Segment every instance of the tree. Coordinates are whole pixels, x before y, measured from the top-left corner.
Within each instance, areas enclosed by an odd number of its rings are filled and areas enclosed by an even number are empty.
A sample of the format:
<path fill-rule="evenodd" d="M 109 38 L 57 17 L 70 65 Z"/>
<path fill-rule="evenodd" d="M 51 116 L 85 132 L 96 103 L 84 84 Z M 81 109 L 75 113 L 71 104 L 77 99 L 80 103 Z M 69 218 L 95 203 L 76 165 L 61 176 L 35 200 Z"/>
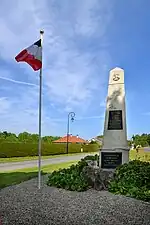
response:
<path fill-rule="evenodd" d="M 61 138 L 62 137 L 56 136 L 45 136 L 41 139 L 45 142 L 52 143 L 52 142 Z"/>
<path fill-rule="evenodd" d="M 4 132 L 0 132 L 0 142 L 1 142 L 5 141 L 5 137 L 3 133 Z"/>
<path fill-rule="evenodd" d="M 150 147 L 150 134 L 148 134 L 147 137 L 147 142 Z"/>
<path fill-rule="evenodd" d="M 89 144 L 93 144 L 98 143 L 94 140 L 91 140 Z"/>
<path fill-rule="evenodd" d="M 132 141 L 131 140 L 127 140 L 127 141 L 129 148 L 132 144 Z"/>
<path fill-rule="evenodd" d="M 30 134 L 27 132 L 22 132 L 24 133 L 20 133 L 18 136 L 18 140 L 21 142 L 31 142 L 32 138 L 31 140 L 31 134 Z"/>
<path fill-rule="evenodd" d="M 31 140 L 31 142 L 36 143 L 38 142 L 39 136 L 38 134 L 31 134 L 30 138 Z"/>
<path fill-rule="evenodd" d="M 11 133 L 6 132 L 8 131 L 3 131 L 5 132 L 0 132 L 0 140 L 3 141 L 10 142 L 14 142 L 18 141 L 18 139 L 16 135 L 17 134 Z"/>
<path fill-rule="evenodd" d="M 103 135 L 98 135 L 97 138 L 102 139 L 103 139 Z"/>
<path fill-rule="evenodd" d="M 134 135 L 134 137 L 132 137 L 133 141 L 133 143 L 136 145 L 134 146 L 141 145 L 143 147 L 148 146 L 148 135 L 147 134 L 143 134 L 141 135 Z"/>
<path fill-rule="evenodd" d="M 18 142 L 18 138 L 17 137 L 15 134 L 10 134 L 12 135 L 7 136 L 5 140 L 7 141 L 5 142 Z"/>
<path fill-rule="evenodd" d="M 7 131 L 4 131 L 3 133 L 5 139 L 8 135 Z"/>

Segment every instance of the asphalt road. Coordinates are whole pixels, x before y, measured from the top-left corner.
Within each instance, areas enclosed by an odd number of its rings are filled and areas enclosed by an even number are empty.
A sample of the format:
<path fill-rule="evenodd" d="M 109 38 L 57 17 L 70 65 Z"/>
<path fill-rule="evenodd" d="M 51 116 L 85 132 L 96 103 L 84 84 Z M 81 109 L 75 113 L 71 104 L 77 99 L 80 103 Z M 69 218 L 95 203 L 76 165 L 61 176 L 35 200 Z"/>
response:
<path fill-rule="evenodd" d="M 29 161 L 20 162 L 4 163 L 0 163 L 0 171 L 8 171 L 20 169 L 26 168 L 30 168 L 38 166 L 38 160 L 31 160 Z M 56 164 L 72 161 L 76 160 L 80 160 L 80 159 L 85 157 L 86 156 L 90 154 L 87 153 L 85 154 L 70 156 L 66 156 L 54 158 L 46 159 L 41 160 L 41 166 L 43 166 L 51 164 Z"/>

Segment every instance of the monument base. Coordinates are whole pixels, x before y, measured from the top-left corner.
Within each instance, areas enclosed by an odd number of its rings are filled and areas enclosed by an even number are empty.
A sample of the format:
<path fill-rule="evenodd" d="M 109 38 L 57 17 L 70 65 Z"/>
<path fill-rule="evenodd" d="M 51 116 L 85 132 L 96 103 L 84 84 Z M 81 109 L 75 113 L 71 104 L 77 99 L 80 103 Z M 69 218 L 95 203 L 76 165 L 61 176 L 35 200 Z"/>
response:
<path fill-rule="evenodd" d="M 99 167 L 105 170 L 113 170 L 118 166 L 127 162 L 129 162 L 129 152 L 130 148 L 120 148 L 108 149 L 104 149 L 104 148 L 100 151 L 99 158 Z"/>

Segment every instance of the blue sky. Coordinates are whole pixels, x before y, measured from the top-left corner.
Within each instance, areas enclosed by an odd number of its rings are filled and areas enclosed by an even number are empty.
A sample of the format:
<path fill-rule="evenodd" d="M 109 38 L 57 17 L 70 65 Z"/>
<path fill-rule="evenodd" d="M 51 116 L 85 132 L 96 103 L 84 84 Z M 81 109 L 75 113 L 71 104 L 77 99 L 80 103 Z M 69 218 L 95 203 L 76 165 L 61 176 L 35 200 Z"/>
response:
<path fill-rule="evenodd" d="M 107 94 L 107 88 L 109 72 L 113 67 L 122 67 L 125 71 L 126 103 L 128 137 L 136 133 L 150 133 L 150 76 L 149 72 L 150 60 L 150 28 L 149 24 L 150 18 L 150 2 L 147 0 L 128 0 L 124 1 L 110 0 L 78 0 L 74 1 L 68 0 L 26 0 L 25 2 L 20 0 L 1 0 L 0 15 L 0 26 L 1 30 L 0 47 L 0 129 L 17 133 L 25 131 L 38 133 L 38 91 L 39 73 L 33 71 L 31 67 L 24 63 L 16 63 L 14 57 L 23 49 L 27 47 L 39 39 L 39 30 L 44 28 L 43 59 L 43 97 L 42 120 L 42 135 L 58 135 L 63 136 L 66 132 L 66 127 L 67 115 L 70 110 L 76 112 L 76 119 L 71 125 L 70 132 L 75 135 L 78 134 L 82 137 L 86 138 L 90 138 L 102 133 L 104 124 L 105 102 Z"/>

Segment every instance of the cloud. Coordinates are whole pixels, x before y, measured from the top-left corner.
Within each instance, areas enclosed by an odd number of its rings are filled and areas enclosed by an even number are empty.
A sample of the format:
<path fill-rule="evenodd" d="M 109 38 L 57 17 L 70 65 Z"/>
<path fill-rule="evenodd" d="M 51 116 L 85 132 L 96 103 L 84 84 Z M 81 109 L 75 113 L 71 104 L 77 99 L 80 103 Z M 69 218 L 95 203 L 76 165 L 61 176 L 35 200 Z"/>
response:
<path fill-rule="evenodd" d="M 45 82 L 49 90 L 49 95 L 53 101 L 57 101 L 70 108 L 80 107 L 80 110 L 88 108 L 92 100 L 94 91 L 102 87 L 101 83 L 103 83 L 106 72 L 106 64 L 110 62 L 110 58 L 108 52 L 100 47 L 105 43 L 103 37 L 107 28 L 108 24 L 111 19 L 111 10 L 112 6 L 110 3 L 106 4 L 105 1 L 96 1 L 88 0 L 85 5 L 83 2 L 77 1 L 73 2 L 65 1 L 60 2 L 56 1 L 52 4 L 48 3 L 48 1 L 37 5 L 34 12 L 39 17 L 39 21 L 41 20 L 42 27 L 46 29 L 45 36 L 45 44 L 44 48 L 45 64 Z M 99 52 L 94 50 L 98 47 L 93 45 L 97 36 L 99 39 Z"/>
<path fill-rule="evenodd" d="M 100 107 L 106 107 L 106 103 L 107 102 L 103 101 L 100 103 Z"/>
<path fill-rule="evenodd" d="M 80 117 L 75 120 L 84 120 L 97 119 L 104 118 L 104 116 L 100 115 L 102 116 L 95 116 L 81 117 Z"/>
<path fill-rule="evenodd" d="M 104 116 L 100 115 L 102 116 L 94 116 L 80 117 L 75 117 L 75 120 L 79 121 L 83 120 L 87 120 L 98 119 L 104 118 Z M 62 122 L 66 122 L 66 119 L 56 118 L 52 118 L 49 120 L 53 121 Z"/>
<path fill-rule="evenodd" d="M 6 77 L 1 77 L 0 75 L 0 79 L 1 79 L 12 82 L 14 83 L 27 85 L 32 86 L 38 86 L 38 85 L 26 82 L 19 81 L 11 79 Z"/>
<path fill-rule="evenodd" d="M 1 103 L 4 107 L 5 115 L 3 113 L 3 118 L 7 118 L 8 123 L 7 127 L 16 126 L 18 130 L 25 129 L 34 131 L 38 129 L 38 120 L 37 115 L 38 111 L 38 87 L 35 86 L 39 83 L 39 78 L 38 73 L 33 72 L 27 64 L 23 63 L 16 63 L 14 57 L 23 49 L 30 45 L 39 38 L 39 30 L 44 28 L 43 59 L 43 93 L 45 100 L 43 104 L 43 115 L 48 124 L 44 127 L 45 132 L 49 132 L 48 126 L 55 128 L 60 125 L 52 122 L 48 110 L 48 104 L 59 113 L 75 110 L 81 118 L 85 115 L 90 116 L 90 109 L 93 102 L 97 100 L 101 103 L 103 99 L 97 95 L 100 93 L 103 97 L 104 83 L 107 77 L 108 70 L 111 60 L 108 49 L 109 44 L 107 36 L 107 30 L 111 22 L 113 10 L 114 1 L 102 0 L 86 0 L 86 5 L 84 1 L 70 1 L 66 0 L 60 1 L 51 1 L 45 0 L 41 1 L 29 0 L 24 1 L 14 0 L 10 1 L 6 0 L 2 0 L 0 11 L 0 23 L 1 31 L 0 46 L 1 50 L 0 57 L 0 80 L 6 85 L 0 88 L 6 91 L 8 87 L 6 98 L 0 95 L 1 99 Z M 12 88 L 15 90 L 11 97 L 7 95 Z M 5 127 L 3 123 L 2 127 Z"/>
<path fill-rule="evenodd" d="M 84 1 L 78 1 L 78 4 L 80 4 L 80 7 L 78 7 L 78 12 L 76 22 L 76 29 L 78 34 L 85 35 L 90 36 L 88 37 L 95 36 L 102 37 L 105 33 L 109 22 L 110 22 L 112 11 L 111 12 L 112 7 L 112 3 L 109 2 L 111 1 L 105 0 L 107 1 L 92 0 L 94 1 L 88 0 L 86 1 L 86 5 Z"/>
<path fill-rule="evenodd" d="M 26 130 L 27 131 L 35 133 L 38 133 L 38 109 L 39 111 L 38 104 L 38 88 L 36 87 L 26 87 L 26 89 L 23 85 L 23 87 L 19 89 L 22 90 L 23 94 L 15 98 L 8 97 L 4 97 L 0 98 L 0 107 L 1 125 L 1 129 L 4 130 L 9 130 L 16 133 L 21 132 Z M 42 131 L 46 131 L 47 128 L 44 126 L 50 126 L 54 131 L 57 126 L 57 124 L 56 124 L 48 118 L 46 113 L 45 110 L 42 110 Z M 27 91 L 28 95 L 25 95 Z"/>
<path fill-rule="evenodd" d="M 6 98 L 8 97 L 1 97 L 0 100 L 0 115 L 4 115 L 6 113 L 8 113 L 6 112 L 10 109 L 11 105 L 11 101 L 10 103 L 8 99 Z"/>

